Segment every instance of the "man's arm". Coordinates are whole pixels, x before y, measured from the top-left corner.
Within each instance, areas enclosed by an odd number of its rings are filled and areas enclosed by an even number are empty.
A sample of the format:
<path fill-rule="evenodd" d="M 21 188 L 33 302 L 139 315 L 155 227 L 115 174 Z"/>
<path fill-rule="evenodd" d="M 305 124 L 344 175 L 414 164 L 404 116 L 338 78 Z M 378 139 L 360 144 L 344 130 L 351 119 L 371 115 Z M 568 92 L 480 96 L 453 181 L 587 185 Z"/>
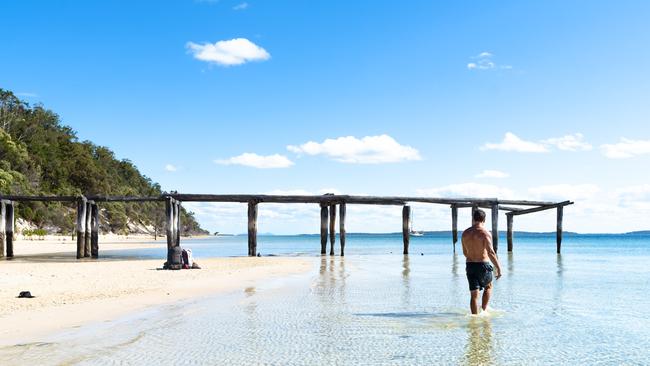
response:
<path fill-rule="evenodd" d="M 500 278 L 502 273 L 501 271 L 501 267 L 498 259 L 496 253 L 493 248 L 491 234 L 490 234 L 486 232 L 484 241 L 486 250 L 489 258 L 496 268 L 497 273 L 496 274 L 496 279 Z"/>
<path fill-rule="evenodd" d="M 465 257 L 467 257 L 467 250 L 465 244 L 465 237 L 464 232 L 462 236 L 461 235 L 461 240 L 462 250 Z"/>

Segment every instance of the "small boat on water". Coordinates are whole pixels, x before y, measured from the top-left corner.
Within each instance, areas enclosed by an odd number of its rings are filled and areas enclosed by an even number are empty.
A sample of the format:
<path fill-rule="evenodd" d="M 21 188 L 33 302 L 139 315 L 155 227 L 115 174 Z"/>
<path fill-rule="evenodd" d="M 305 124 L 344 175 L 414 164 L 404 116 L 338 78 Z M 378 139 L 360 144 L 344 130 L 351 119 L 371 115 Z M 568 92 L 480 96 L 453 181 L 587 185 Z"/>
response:
<path fill-rule="evenodd" d="M 417 236 L 415 237 L 424 236 L 424 233 L 419 231 L 411 230 L 410 233 L 411 236 Z"/>

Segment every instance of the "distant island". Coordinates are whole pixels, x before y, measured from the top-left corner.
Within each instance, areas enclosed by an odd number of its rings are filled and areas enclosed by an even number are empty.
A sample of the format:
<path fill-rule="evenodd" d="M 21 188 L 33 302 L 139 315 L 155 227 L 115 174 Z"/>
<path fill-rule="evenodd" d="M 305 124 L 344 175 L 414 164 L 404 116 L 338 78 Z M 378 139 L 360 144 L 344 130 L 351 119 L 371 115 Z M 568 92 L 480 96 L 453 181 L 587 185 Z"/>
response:
<path fill-rule="evenodd" d="M 89 141 L 79 141 L 75 131 L 62 124 L 58 115 L 40 105 L 31 106 L 18 98 L 11 92 L 0 88 L 0 195 L 96 195 L 157 196 L 163 193 L 159 184 L 142 174 L 130 160 L 118 160 L 109 148 L 96 145 Z M 124 203 L 107 203 L 101 205 L 101 232 L 120 234 L 161 234 L 164 230 L 164 204 L 160 202 L 144 202 L 136 205 Z M 68 234 L 72 232 L 76 214 L 73 207 L 59 203 L 25 202 L 17 206 L 17 225 L 19 230 L 38 230 L 50 234 Z M 191 212 L 182 209 L 182 234 L 194 235 L 209 233 L 201 228 Z"/>

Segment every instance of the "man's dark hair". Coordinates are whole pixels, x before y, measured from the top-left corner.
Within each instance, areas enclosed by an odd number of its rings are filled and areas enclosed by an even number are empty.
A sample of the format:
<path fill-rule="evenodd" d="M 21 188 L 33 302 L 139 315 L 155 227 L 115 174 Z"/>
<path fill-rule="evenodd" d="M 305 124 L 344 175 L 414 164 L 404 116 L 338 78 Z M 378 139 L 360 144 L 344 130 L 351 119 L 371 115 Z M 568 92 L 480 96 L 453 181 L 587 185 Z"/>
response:
<path fill-rule="evenodd" d="M 477 222 L 485 222 L 486 217 L 486 213 L 483 210 L 479 209 L 474 210 L 474 211 L 472 216 L 474 221 Z"/>

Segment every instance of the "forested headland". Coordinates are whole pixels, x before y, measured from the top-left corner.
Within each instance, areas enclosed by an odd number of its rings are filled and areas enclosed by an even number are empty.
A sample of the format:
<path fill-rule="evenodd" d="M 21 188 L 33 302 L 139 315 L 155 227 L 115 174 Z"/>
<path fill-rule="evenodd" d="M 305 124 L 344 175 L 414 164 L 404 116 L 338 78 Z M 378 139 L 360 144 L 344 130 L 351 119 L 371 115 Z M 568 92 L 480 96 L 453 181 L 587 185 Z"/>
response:
<path fill-rule="evenodd" d="M 75 131 L 62 123 L 58 115 L 40 105 L 32 106 L 16 97 L 12 92 L 0 88 L 0 195 L 76 195 L 157 196 L 163 193 L 159 184 L 141 174 L 130 160 L 118 160 L 109 148 L 96 145 L 89 141 L 79 141 Z M 164 202 L 147 202 L 143 203 L 101 203 L 101 232 L 119 234 L 164 232 Z M 76 214 L 72 203 L 57 203 L 27 202 L 16 205 L 16 216 L 33 227 L 52 233 L 72 234 Z M 198 224 L 192 213 L 182 209 L 182 234 L 208 234 Z"/>

